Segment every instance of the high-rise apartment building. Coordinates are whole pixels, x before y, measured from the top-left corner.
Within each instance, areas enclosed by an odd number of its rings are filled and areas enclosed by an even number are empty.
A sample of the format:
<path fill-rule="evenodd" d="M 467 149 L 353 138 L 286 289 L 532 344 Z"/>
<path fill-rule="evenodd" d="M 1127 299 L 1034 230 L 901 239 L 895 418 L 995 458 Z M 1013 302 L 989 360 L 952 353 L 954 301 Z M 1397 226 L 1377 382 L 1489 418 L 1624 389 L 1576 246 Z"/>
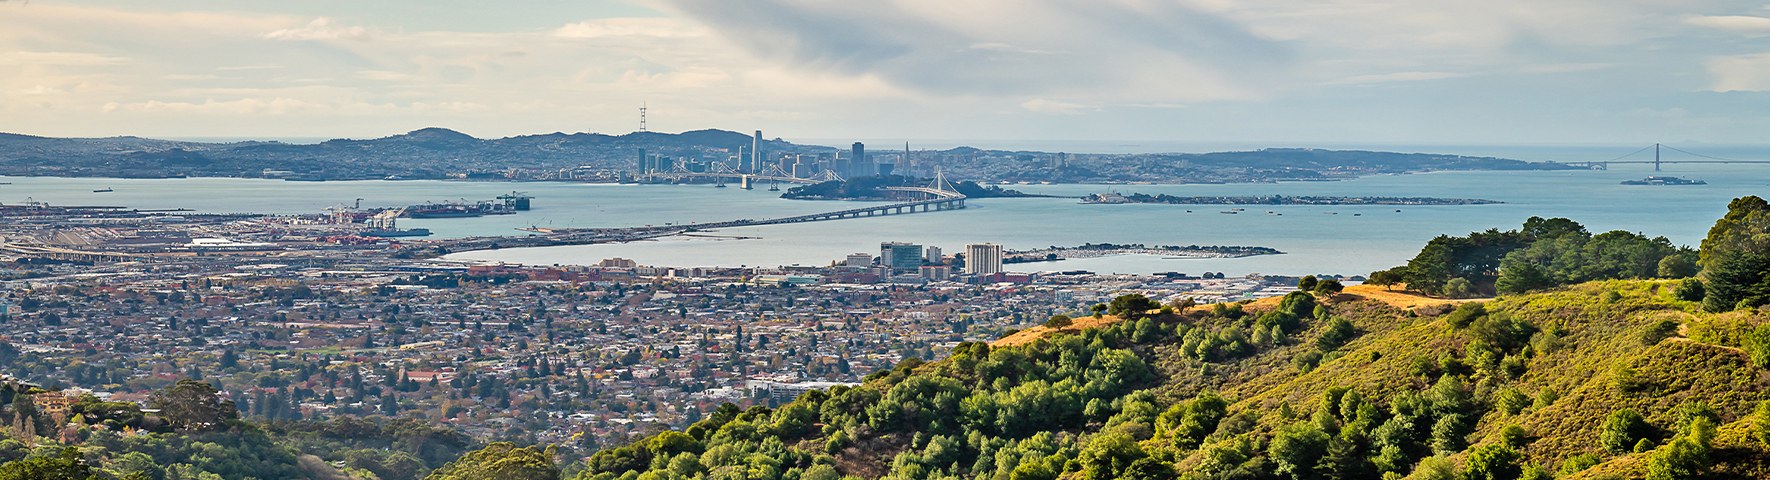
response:
<path fill-rule="evenodd" d="M 1002 272 L 1003 266 L 1003 251 L 1001 245 L 990 243 L 972 244 L 966 246 L 965 273 L 972 275 L 988 275 Z"/>

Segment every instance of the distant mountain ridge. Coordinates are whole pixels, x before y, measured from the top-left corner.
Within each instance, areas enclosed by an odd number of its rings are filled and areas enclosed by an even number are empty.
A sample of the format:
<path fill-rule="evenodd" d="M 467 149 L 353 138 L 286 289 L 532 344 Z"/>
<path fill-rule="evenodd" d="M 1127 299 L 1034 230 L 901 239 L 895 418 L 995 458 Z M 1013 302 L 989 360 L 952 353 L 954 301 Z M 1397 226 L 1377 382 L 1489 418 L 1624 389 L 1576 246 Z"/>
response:
<path fill-rule="evenodd" d="M 562 132 L 484 139 L 446 128 L 430 127 L 373 139 L 334 139 L 314 144 L 294 144 L 275 141 L 247 141 L 223 143 L 151 139 L 138 137 L 58 138 L 0 132 L 0 175 L 33 175 L 152 177 L 203 176 L 258 177 L 270 170 L 337 179 L 397 177 L 410 178 L 440 178 L 449 173 L 526 168 L 569 168 L 585 165 L 616 170 L 636 164 L 640 148 L 662 154 L 722 157 L 752 143 L 750 135 L 720 130 L 698 130 L 679 133 L 637 132 L 619 135 Z M 834 151 L 827 147 L 803 146 L 777 140 L 763 141 L 770 152 L 794 153 Z"/>
<path fill-rule="evenodd" d="M 152 139 L 132 136 L 97 138 L 55 138 L 0 132 L 0 175 L 99 177 L 298 177 L 308 179 L 409 179 L 504 176 L 515 179 L 587 179 L 573 172 L 592 171 L 591 180 L 614 180 L 638 171 L 641 151 L 673 164 L 679 161 L 702 165 L 712 162 L 740 163 L 739 152 L 747 154 L 753 142 L 751 135 L 712 128 L 678 133 L 634 132 L 619 135 L 559 132 L 484 139 L 446 128 L 430 127 L 373 139 L 331 139 L 313 145 L 266 141 L 208 142 Z M 1287 148 L 1192 154 L 1065 154 L 960 148 L 905 153 L 891 149 L 869 151 L 869 163 L 897 163 L 901 174 L 929 176 L 938 168 L 955 178 L 985 182 L 1122 183 L 1126 182 L 1211 183 L 1328 180 L 1369 174 L 1445 170 L 1530 170 L 1575 168 L 1563 164 L 1453 155 Z M 766 161 L 787 170 L 796 161 L 807 169 L 850 157 L 847 149 L 763 139 Z"/>

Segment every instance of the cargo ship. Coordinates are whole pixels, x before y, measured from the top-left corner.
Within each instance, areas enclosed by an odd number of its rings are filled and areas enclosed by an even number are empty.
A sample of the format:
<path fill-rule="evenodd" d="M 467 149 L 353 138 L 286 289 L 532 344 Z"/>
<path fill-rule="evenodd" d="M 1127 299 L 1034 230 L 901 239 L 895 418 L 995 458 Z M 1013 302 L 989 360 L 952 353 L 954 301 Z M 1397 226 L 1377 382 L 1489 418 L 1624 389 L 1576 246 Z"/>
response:
<path fill-rule="evenodd" d="M 397 237 L 415 237 L 428 236 L 432 234 L 430 230 L 423 228 L 413 228 L 411 229 L 370 229 L 362 232 L 363 236 L 390 238 Z"/>
<path fill-rule="evenodd" d="M 444 203 L 429 203 L 410 206 L 404 209 L 406 218 L 453 218 L 476 217 L 487 215 L 516 214 L 516 209 L 505 205 L 487 201 L 475 203 L 456 202 Z"/>

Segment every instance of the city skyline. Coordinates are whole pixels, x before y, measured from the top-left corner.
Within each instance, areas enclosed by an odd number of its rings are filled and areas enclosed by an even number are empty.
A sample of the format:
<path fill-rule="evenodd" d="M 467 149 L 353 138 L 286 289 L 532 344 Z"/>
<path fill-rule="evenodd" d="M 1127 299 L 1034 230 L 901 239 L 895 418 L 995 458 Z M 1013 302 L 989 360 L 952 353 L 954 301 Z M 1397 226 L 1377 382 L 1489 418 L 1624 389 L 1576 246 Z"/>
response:
<path fill-rule="evenodd" d="M 1706 2 L 1701 5 L 1633 5 L 1580 1 L 1507 3 L 1456 8 L 1349 1 L 1326 4 L 1112 1 L 1077 5 L 1064 2 L 984 2 L 958 6 L 915 0 L 853 6 L 782 0 L 743 5 L 695 0 L 640 2 L 530 2 L 491 10 L 464 2 L 161 2 L 0 0 L 0 55 L 9 59 L 0 92 L 0 131 L 41 135 L 273 138 L 328 137 L 373 138 L 435 125 L 489 138 L 550 131 L 620 133 L 638 130 L 640 106 L 646 106 L 651 131 L 719 130 L 789 132 L 788 139 L 1021 139 L 1305 143 L 1347 142 L 1517 144 L 1688 142 L 1753 144 L 1770 121 L 1763 113 L 1770 88 L 1770 10 L 1749 2 Z"/>

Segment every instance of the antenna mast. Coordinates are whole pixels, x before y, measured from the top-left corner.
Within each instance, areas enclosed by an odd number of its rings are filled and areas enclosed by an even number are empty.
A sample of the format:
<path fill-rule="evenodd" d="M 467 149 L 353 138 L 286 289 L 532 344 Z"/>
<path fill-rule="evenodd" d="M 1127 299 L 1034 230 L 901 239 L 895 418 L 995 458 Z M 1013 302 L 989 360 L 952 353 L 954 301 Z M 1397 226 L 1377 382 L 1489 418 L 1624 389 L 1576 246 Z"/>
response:
<path fill-rule="evenodd" d="M 639 109 L 639 125 L 638 132 L 647 132 L 647 112 L 648 108 L 646 103 L 642 103 L 642 105 Z"/>

